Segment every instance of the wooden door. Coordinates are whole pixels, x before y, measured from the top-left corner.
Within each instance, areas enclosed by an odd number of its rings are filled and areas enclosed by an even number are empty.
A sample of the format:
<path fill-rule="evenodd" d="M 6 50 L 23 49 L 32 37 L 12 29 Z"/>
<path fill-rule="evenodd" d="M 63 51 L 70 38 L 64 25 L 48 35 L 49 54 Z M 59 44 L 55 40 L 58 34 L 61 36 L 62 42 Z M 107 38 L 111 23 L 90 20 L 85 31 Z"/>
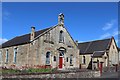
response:
<path fill-rule="evenodd" d="M 59 57 L 59 68 L 62 68 L 63 62 L 63 61 L 62 57 Z"/>

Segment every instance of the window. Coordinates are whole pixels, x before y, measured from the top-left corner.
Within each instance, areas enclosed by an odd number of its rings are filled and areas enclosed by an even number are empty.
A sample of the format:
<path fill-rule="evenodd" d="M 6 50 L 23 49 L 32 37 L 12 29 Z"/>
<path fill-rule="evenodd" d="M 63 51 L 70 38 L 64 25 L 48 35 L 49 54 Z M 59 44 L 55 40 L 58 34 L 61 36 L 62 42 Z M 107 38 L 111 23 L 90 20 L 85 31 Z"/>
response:
<path fill-rule="evenodd" d="M 8 63 L 8 48 L 6 51 L 6 63 Z"/>
<path fill-rule="evenodd" d="M 85 64 L 86 63 L 85 56 L 83 56 L 83 64 Z"/>
<path fill-rule="evenodd" d="M 46 65 L 49 65 L 50 63 L 50 52 L 47 52 L 46 55 Z"/>
<path fill-rule="evenodd" d="M 63 43 L 64 41 L 63 31 L 60 31 L 59 40 L 60 43 Z"/>
<path fill-rule="evenodd" d="M 12 62 L 16 63 L 17 57 L 17 48 L 14 48 L 14 61 Z"/>
<path fill-rule="evenodd" d="M 70 65 L 72 66 L 73 63 L 71 62 L 73 62 L 72 57 L 73 59 L 73 55 L 70 55 Z"/>
<path fill-rule="evenodd" d="M 66 59 L 66 62 L 68 62 L 68 56 Z"/>
<path fill-rule="evenodd" d="M 56 61 L 56 56 L 54 56 L 54 61 Z"/>
<path fill-rule="evenodd" d="M 2 61 L 2 51 L 0 51 L 0 64 Z"/>
<path fill-rule="evenodd" d="M 64 51 L 61 50 L 59 56 L 63 56 L 64 55 Z"/>

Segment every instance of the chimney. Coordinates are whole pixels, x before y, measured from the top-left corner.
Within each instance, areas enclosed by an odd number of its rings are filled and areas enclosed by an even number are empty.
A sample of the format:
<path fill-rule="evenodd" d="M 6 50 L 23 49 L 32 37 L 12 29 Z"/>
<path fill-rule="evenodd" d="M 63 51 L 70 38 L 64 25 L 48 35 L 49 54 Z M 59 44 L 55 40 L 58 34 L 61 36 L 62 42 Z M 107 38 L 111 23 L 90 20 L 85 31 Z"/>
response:
<path fill-rule="evenodd" d="M 64 25 L 64 14 L 62 13 L 61 12 L 58 16 L 58 24 L 60 24 Z"/>
<path fill-rule="evenodd" d="M 34 39 L 35 35 L 35 27 L 33 25 L 31 28 L 31 33 L 30 40 L 32 41 Z"/>
<path fill-rule="evenodd" d="M 75 42 L 78 47 L 78 40 L 75 41 Z"/>

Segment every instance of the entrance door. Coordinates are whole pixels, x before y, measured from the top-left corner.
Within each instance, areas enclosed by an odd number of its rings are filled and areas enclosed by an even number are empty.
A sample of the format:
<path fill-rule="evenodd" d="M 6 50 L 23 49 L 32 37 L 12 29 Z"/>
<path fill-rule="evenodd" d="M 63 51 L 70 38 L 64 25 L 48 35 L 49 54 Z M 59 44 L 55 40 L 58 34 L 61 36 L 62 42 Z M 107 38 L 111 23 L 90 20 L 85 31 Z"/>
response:
<path fill-rule="evenodd" d="M 62 68 L 63 62 L 63 58 L 61 57 L 59 57 L 59 68 Z"/>

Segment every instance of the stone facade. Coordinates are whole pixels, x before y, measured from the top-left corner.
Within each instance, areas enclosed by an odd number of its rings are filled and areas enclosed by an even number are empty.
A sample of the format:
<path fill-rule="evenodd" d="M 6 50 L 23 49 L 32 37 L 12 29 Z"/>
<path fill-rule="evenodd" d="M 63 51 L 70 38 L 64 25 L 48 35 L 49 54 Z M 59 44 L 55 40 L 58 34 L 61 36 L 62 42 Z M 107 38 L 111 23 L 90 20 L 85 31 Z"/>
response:
<path fill-rule="evenodd" d="M 7 67 L 9 68 L 14 66 L 16 68 L 29 67 L 42 66 L 46 66 L 54 68 L 62 69 L 73 68 L 79 68 L 79 51 L 77 47 L 77 45 L 69 34 L 64 26 L 64 15 L 62 14 L 61 13 L 58 17 L 58 21 L 59 21 L 57 25 L 50 28 L 43 33 L 36 37 L 34 37 L 35 35 L 35 29 L 33 26 L 32 29 L 30 37 L 30 43 L 24 44 L 22 45 L 12 46 L 0 49 L 0 50 L 2 57 L 2 61 L 1 63 L 3 67 Z M 8 62 L 6 62 L 6 57 L 8 60 Z M 16 52 L 15 54 L 15 50 L 16 48 Z M 61 35 L 61 40 L 60 38 Z M 8 53 L 8 55 L 6 54 Z M 60 19 L 62 20 L 59 20 Z M 7 51 L 8 49 L 8 52 Z"/>

